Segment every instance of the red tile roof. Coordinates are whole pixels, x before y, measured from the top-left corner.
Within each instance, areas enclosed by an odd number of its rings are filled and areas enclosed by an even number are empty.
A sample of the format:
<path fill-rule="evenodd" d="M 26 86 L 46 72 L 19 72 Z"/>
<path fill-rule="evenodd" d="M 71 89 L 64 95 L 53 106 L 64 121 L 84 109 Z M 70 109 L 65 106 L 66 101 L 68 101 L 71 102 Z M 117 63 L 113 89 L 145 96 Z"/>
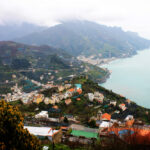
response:
<path fill-rule="evenodd" d="M 103 115 L 102 113 L 101 119 L 111 120 L 109 119 L 111 119 L 111 115 L 107 114 L 109 113 L 104 113 Z"/>

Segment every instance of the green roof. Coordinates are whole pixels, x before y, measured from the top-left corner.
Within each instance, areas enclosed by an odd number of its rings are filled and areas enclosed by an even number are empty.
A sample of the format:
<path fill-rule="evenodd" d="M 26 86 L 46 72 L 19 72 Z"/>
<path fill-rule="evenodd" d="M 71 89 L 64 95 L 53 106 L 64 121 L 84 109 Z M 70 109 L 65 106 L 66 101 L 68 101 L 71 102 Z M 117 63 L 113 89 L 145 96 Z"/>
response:
<path fill-rule="evenodd" d="M 93 132 L 89 132 L 77 130 L 72 130 L 71 134 L 75 136 L 83 136 L 87 138 L 98 138 L 98 135 L 97 137 L 98 133 Z"/>

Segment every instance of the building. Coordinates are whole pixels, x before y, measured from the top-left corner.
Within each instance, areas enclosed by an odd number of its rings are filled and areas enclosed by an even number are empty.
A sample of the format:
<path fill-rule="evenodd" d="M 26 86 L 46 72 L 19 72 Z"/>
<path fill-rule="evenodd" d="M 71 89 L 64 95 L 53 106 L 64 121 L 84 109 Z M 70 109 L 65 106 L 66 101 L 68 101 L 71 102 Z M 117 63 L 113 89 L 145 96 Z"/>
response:
<path fill-rule="evenodd" d="M 116 106 L 117 102 L 115 101 L 110 101 L 110 105 Z"/>
<path fill-rule="evenodd" d="M 66 99 L 65 102 L 66 105 L 68 105 L 73 101 L 70 99 Z"/>
<path fill-rule="evenodd" d="M 48 111 L 41 111 L 39 114 L 35 115 L 35 118 L 48 118 Z"/>
<path fill-rule="evenodd" d="M 65 89 L 67 89 L 71 88 L 72 85 L 70 84 L 66 84 L 64 85 Z"/>
<path fill-rule="evenodd" d="M 64 86 L 60 85 L 58 87 L 59 92 L 61 92 L 66 88 Z"/>
<path fill-rule="evenodd" d="M 52 103 L 56 104 L 54 103 L 59 103 L 60 102 L 59 95 L 60 94 L 53 94 L 51 98 L 52 102 Z"/>
<path fill-rule="evenodd" d="M 76 89 L 72 88 L 68 90 L 69 92 L 74 93 L 76 91 L 74 90 Z"/>
<path fill-rule="evenodd" d="M 125 112 L 126 108 L 125 104 L 121 104 L 119 105 L 120 109 L 122 109 L 123 112 L 124 110 Z"/>
<path fill-rule="evenodd" d="M 82 85 L 80 84 L 75 84 L 75 88 L 78 89 L 82 89 Z"/>
<path fill-rule="evenodd" d="M 27 129 L 30 133 L 31 134 L 32 134 L 40 138 L 43 137 L 48 137 L 49 140 L 52 141 L 55 134 L 56 134 L 60 131 L 58 130 L 53 130 L 52 128 L 48 127 L 36 127 L 28 126 L 24 126 L 24 129 Z"/>
<path fill-rule="evenodd" d="M 50 102 L 50 100 L 47 96 L 44 100 L 44 103 L 48 105 Z"/>
<path fill-rule="evenodd" d="M 92 93 L 88 93 L 88 97 L 89 101 L 93 102 L 94 98 L 94 94 Z"/>
<path fill-rule="evenodd" d="M 129 115 L 124 119 L 125 121 L 132 120 L 134 119 L 134 116 L 133 115 Z"/>
<path fill-rule="evenodd" d="M 44 95 L 42 94 L 38 94 L 34 96 L 33 101 L 34 102 L 38 104 L 44 100 Z"/>
<path fill-rule="evenodd" d="M 76 91 L 80 94 L 82 94 L 82 89 L 77 89 Z"/>
<path fill-rule="evenodd" d="M 107 121 L 96 121 L 96 125 L 98 125 L 100 129 L 107 128 L 108 128 L 112 126 L 112 123 Z"/>
<path fill-rule="evenodd" d="M 111 115 L 107 114 L 109 113 L 104 113 L 103 115 L 102 113 L 101 120 L 110 121 L 111 119 Z"/>

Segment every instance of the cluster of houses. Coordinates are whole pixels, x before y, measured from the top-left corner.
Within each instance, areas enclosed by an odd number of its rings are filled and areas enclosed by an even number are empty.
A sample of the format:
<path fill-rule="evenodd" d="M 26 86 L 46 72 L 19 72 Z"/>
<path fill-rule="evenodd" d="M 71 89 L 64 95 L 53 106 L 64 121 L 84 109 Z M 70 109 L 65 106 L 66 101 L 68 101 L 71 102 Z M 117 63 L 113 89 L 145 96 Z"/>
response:
<path fill-rule="evenodd" d="M 93 100 L 95 100 L 99 102 L 99 103 L 103 103 L 104 95 L 102 93 L 95 91 L 97 92 L 92 93 L 88 93 L 88 97 L 89 101 L 93 102 Z"/>
<path fill-rule="evenodd" d="M 15 101 L 20 100 L 25 104 L 28 104 L 32 102 L 39 104 L 40 102 L 44 102 L 46 104 L 53 104 L 58 103 L 63 99 L 65 99 L 71 97 L 73 94 L 74 93 L 78 91 L 78 89 L 72 88 L 71 87 L 72 85 L 71 84 L 59 85 L 47 84 L 43 86 L 42 90 L 44 90 L 50 88 L 57 87 L 58 89 L 58 93 L 53 93 L 51 97 L 44 97 L 44 95 L 42 94 L 40 94 L 40 92 L 36 90 L 29 93 L 27 93 L 23 92 L 22 88 L 18 87 L 17 83 L 13 88 L 12 86 L 12 93 L 9 93 L 5 95 L 2 95 L 7 102 Z M 64 91 L 66 92 L 63 92 Z"/>
<path fill-rule="evenodd" d="M 118 119 L 118 115 L 122 112 L 126 112 L 128 110 L 128 106 L 132 103 L 129 99 L 126 99 L 125 103 L 117 103 L 117 101 L 111 100 L 110 99 L 106 105 L 105 103 L 105 98 L 103 94 L 97 91 L 96 91 L 92 93 L 87 93 L 83 95 L 87 97 L 89 103 L 93 103 L 94 101 L 98 102 L 99 105 L 96 107 L 102 106 L 105 108 L 110 106 L 116 108 L 117 106 L 120 110 L 116 110 L 112 113 L 105 113 L 103 110 L 103 114 L 100 108 L 98 112 L 97 111 L 97 116 L 94 116 L 90 118 L 96 121 L 97 130 L 93 132 L 93 138 L 96 137 L 95 134 L 99 137 L 108 136 L 109 138 L 110 134 L 113 134 L 119 136 L 123 133 L 127 131 L 131 131 L 131 133 L 134 133 L 137 128 L 137 125 L 133 115 L 131 114 L 126 114 L 126 116 L 121 120 Z M 12 101 L 20 100 L 25 104 L 29 104 L 33 102 L 38 104 L 43 101 L 46 105 L 51 104 L 54 106 L 49 110 L 52 112 L 59 111 L 59 109 L 56 103 L 60 103 L 63 100 L 68 107 L 71 102 L 72 104 L 72 98 L 74 98 L 78 101 L 80 101 L 80 95 L 82 95 L 82 84 L 74 84 L 54 85 L 51 83 L 47 83 L 49 84 L 43 85 L 43 90 L 56 87 L 57 87 L 58 91 L 54 93 L 49 97 L 46 97 L 38 91 L 33 91 L 29 93 L 22 92 L 22 89 L 18 87 L 17 83 L 12 89 L 13 92 L 6 95 L 5 96 L 5 100 L 9 102 Z M 35 127 L 25 126 L 30 132 L 31 133 L 38 136 L 48 136 L 51 141 L 53 136 L 61 130 L 52 130 L 51 128 L 39 127 Z M 62 118 L 50 118 L 49 116 L 49 112 L 47 111 L 42 111 L 35 115 L 35 119 L 38 119 L 45 118 L 50 121 L 60 123 Z M 88 134 L 92 134 L 92 130 L 82 127 L 84 128 L 76 128 L 78 129 L 71 128 L 74 130 L 72 134 L 76 135 L 81 134 L 81 136 L 88 135 L 85 133 L 88 129 Z M 72 116 L 73 115 L 69 116 L 63 116 L 69 119 L 68 120 L 74 123 L 78 123 L 78 119 Z M 140 126 L 141 130 L 140 131 L 141 134 L 146 133 L 150 135 L 150 131 L 148 127 L 148 129 L 142 128 L 144 126 Z"/>

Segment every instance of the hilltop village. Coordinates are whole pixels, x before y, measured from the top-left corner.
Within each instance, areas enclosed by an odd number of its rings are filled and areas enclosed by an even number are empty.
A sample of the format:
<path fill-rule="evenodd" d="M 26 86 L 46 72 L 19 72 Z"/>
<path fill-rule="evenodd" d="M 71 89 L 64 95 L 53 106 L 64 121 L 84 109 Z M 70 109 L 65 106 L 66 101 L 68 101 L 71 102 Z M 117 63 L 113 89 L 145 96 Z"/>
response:
<path fill-rule="evenodd" d="M 149 117 L 150 110 L 139 106 L 130 100 L 121 95 L 116 94 L 102 87 L 90 80 L 85 76 L 80 76 L 64 82 L 61 84 L 55 84 L 50 82 L 46 84 L 42 84 L 42 88 L 38 90 L 32 91 L 28 93 L 23 92 L 22 88 L 17 85 L 17 84 L 11 88 L 12 92 L 2 96 L 4 100 L 8 102 L 12 105 L 18 107 L 22 114 L 24 118 L 24 128 L 28 129 L 30 133 L 36 135 L 41 139 L 41 137 L 47 137 L 51 141 L 55 141 L 55 143 L 61 143 L 65 144 L 70 143 L 74 143 L 78 142 L 82 145 L 88 145 L 94 143 L 100 138 L 103 145 L 109 145 L 107 138 L 114 138 L 114 134 L 118 139 L 122 139 L 128 142 L 123 137 L 123 135 L 129 133 L 134 135 L 138 133 L 138 140 L 139 144 L 143 144 L 142 142 L 147 134 L 150 134 L 150 115 Z"/>

